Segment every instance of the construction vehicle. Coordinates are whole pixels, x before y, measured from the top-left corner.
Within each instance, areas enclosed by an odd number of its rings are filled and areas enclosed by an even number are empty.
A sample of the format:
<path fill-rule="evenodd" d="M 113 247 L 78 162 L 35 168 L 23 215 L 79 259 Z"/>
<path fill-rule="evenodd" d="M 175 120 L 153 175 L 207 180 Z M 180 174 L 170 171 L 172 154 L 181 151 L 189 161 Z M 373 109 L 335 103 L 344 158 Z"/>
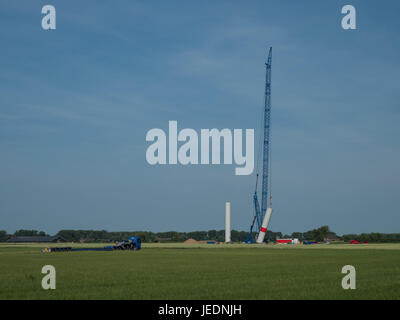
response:
<path fill-rule="evenodd" d="M 141 240 L 139 237 L 133 236 L 129 238 L 129 241 L 123 241 L 117 244 L 118 245 L 111 246 L 113 250 L 140 250 L 141 248 Z"/>
<path fill-rule="evenodd" d="M 48 247 L 42 248 L 41 252 L 54 252 L 77 251 L 103 251 L 126 250 L 140 250 L 141 248 L 141 240 L 139 237 L 133 236 L 128 240 L 124 240 L 112 246 L 106 246 L 102 248 L 83 248 L 61 247 Z"/>

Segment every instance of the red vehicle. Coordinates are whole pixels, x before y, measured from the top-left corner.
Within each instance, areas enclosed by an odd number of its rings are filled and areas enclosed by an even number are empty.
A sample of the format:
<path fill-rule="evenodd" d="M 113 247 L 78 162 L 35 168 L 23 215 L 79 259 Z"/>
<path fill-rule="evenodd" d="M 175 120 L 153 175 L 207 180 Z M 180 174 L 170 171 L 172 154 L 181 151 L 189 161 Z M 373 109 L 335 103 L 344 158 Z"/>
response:
<path fill-rule="evenodd" d="M 277 238 L 276 243 L 287 244 L 289 243 L 290 244 L 292 243 L 292 239 L 278 239 Z"/>
<path fill-rule="evenodd" d="M 351 240 L 350 243 L 351 244 L 359 244 L 359 241 L 355 240 Z"/>

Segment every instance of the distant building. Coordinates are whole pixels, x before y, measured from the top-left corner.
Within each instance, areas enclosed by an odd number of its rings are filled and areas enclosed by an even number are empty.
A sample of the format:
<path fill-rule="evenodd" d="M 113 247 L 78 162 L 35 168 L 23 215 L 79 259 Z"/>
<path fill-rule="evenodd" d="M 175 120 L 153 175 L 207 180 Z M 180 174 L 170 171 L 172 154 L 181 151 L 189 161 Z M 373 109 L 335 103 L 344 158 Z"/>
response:
<path fill-rule="evenodd" d="M 167 242 L 172 241 L 172 238 L 159 238 L 161 237 L 157 238 L 154 240 L 157 242 Z"/>
<path fill-rule="evenodd" d="M 65 242 L 65 239 L 60 236 L 16 236 L 18 237 L 13 237 L 7 240 L 8 243 L 50 243 Z"/>
<path fill-rule="evenodd" d="M 338 237 L 335 233 L 331 232 L 332 233 L 328 233 L 326 237 L 324 239 L 325 242 L 333 242 L 342 240 Z"/>
<path fill-rule="evenodd" d="M 79 242 L 82 243 L 90 243 L 95 242 L 95 239 L 93 238 L 83 238 L 79 239 Z"/>

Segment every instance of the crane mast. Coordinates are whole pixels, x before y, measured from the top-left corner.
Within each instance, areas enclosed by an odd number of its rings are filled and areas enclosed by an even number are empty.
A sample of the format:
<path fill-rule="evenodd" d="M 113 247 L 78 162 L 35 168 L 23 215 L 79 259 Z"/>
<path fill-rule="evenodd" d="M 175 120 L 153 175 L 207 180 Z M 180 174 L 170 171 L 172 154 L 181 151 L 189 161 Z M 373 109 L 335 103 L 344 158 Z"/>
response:
<path fill-rule="evenodd" d="M 271 201 L 271 198 L 268 199 L 270 167 L 269 168 L 270 148 L 270 135 L 271 113 L 271 74 L 272 52 L 272 46 L 269 51 L 268 59 L 266 65 L 265 95 L 265 105 L 264 112 L 265 116 L 264 123 L 264 132 L 263 155 L 263 163 L 262 186 L 262 199 L 261 212 L 263 218 L 267 208 L 268 200 Z"/>
<path fill-rule="evenodd" d="M 266 233 L 272 211 L 271 205 L 270 184 L 270 144 L 271 122 L 271 75 L 272 53 L 272 47 L 270 47 L 267 61 L 265 64 L 266 68 L 265 87 L 264 119 L 263 138 L 263 155 L 262 178 L 261 207 L 261 211 L 257 195 L 258 175 L 257 172 L 256 189 L 253 197 L 254 209 L 254 217 L 251 225 L 249 234 L 246 242 L 253 242 L 252 235 L 254 226 L 256 223 L 257 231 L 256 242 L 260 243 L 264 241 L 264 237 Z"/>

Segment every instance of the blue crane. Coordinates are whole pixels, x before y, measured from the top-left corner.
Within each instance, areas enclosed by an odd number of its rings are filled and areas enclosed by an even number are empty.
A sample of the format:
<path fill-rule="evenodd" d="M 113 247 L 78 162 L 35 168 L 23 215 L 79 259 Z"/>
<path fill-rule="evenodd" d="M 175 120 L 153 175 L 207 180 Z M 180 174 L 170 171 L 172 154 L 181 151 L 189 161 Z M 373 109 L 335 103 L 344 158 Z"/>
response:
<path fill-rule="evenodd" d="M 250 243 L 254 242 L 253 235 L 253 229 L 256 224 L 258 234 L 261 230 L 265 234 L 272 211 L 268 214 L 266 221 L 264 219 L 268 207 L 271 208 L 270 184 L 270 136 L 271 128 L 270 130 L 271 122 L 271 74 L 272 52 L 272 47 L 270 47 L 267 61 L 265 64 L 266 68 L 265 91 L 264 118 L 264 128 L 263 132 L 264 136 L 263 145 L 263 157 L 262 180 L 261 207 L 261 211 L 257 194 L 259 174 L 257 172 L 256 181 L 256 186 L 253 198 L 254 210 L 254 215 L 249 234 L 246 242 Z"/>

